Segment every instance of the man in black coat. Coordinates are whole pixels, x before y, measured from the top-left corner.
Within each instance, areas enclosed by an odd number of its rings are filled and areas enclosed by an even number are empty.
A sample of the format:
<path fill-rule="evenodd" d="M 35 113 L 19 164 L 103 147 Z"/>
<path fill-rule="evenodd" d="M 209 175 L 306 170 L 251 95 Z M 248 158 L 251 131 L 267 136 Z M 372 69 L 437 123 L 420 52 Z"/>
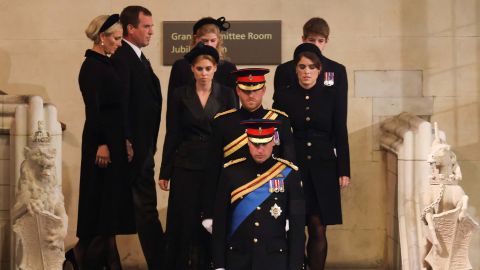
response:
<path fill-rule="evenodd" d="M 211 149 L 208 160 L 209 165 L 207 169 L 207 174 L 206 178 L 209 182 L 205 185 L 205 189 L 202 193 L 204 198 L 203 203 L 203 218 L 206 220 L 211 220 L 213 208 L 213 204 L 222 165 L 227 161 L 241 157 L 245 157 L 248 154 L 247 141 L 245 133 L 245 128 L 238 123 L 243 120 L 264 118 L 267 119 L 277 120 L 281 122 L 276 133 L 275 140 L 274 155 L 295 162 L 295 147 L 289 119 L 287 115 L 283 112 L 278 110 L 263 108 L 262 103 L 263 97 L 266 91 L 265 80 L 265 76 L 269 71 L 268 69 L 258 68 L 246 68 L 234 72 L 237 84 L 236 92 L 239 97 L 242 104 L 241 108 L 237 110 L 233 109 L 217 114 L 212 124 L 213 135 Z M 204 227 L 210 228 L 210 221 L 204 221 Z"/>
<path fill-rule="evenodd" d="M 216 198 L 213 228 L 213 253 L 214 269 L 243 270 L 262 270 L 266 269 L 285 270 L 298 270 L 303 268 L 304 248 L 304 240 L 305 204 L 298 168 L 289 161 L 272 157 L 275 128 L 280 122 L 273 120 L 255 119 L 241 122 L 247 129 L 249 155 L 246 157 L 230 161 L 224 165 Z"/>
<path fill-rule="evenodd" d="M 124 103 L 126 115 L 126 133 L 129 140 L 127 147 L 128 151 L 134 153 L 131 168 L 132 191 L 135 207 L 135 219 L 140 242 L 149 269 L 161 269 L 161 260 L 163 237 L 163 231 L 158 217 L 154 172 L 154 155 L 156 151 L 157 138 L 160 125 L 160 119 L 162 104 L 162 98 L 159 79 L 155 75 L 149 62 L 140 49 L 147 46 L 153 33 L 153 23 L 151 11 L 141 6 L 128 6 L 121 12 L 120 19 L 123 26 L 123 40 L 122 45 L 111 58 L 114 66 L 118 73 L 127 94 Z"/>

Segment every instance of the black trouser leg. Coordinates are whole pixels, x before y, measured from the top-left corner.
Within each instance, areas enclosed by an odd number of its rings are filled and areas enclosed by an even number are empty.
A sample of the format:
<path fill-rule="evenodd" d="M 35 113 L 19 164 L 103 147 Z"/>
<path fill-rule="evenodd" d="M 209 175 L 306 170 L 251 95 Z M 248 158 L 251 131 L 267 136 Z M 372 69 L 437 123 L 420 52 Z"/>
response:
<path fill-rule="evenodd" d="M 150 154 L 147 158 L 146 163 L 139 176 L 134 182 L 132 188 L 133 200 L 135 208 L 135 216 L 138 234 L 141 246 L 149 269 L 152 270 L 157 270 L 162 269 L 162 264 L 161 266 L 163 251 L 163 230 L 158 217 L 156 193 L 154 175 L 154 166 L 153 155 Z"/>

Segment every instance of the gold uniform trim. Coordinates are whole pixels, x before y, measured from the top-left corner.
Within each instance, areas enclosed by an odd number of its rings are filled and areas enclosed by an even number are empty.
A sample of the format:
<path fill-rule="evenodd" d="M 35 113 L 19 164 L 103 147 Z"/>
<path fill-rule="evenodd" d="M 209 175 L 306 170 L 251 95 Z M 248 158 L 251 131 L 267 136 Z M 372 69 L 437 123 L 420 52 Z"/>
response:
<path fill-rule="evenodd" d="M 231 192 L 231 202 L 232 204 L 239 199 L 249 193 L 255 190 L 276 176 L 287 167 L 286 165 L 281 162 L 277 162 L 277 163 L 264 173 L 259 176 L 246 184 L 243 185 Z"/>
<path fill-rule="evenodd" d="M 298 171 L 299 168 L 290 161 L 280 158 L 275 157 L 274 159 L 283 163 L 287 165 L 293 169 L 293 170 Z"/>
<path fill-rule="evenodd" d="M 246 133 L 243 133 L 243 134 L 228 144 L 223 148 L 225 158 L 229 156 L 244 146 L 248 143 L 248 141 Z M 272 111 L 268 110 L 268 111 L 263 118 L 263 119 L 267 119 L 274 120 L 278 117 L 278 114 Z"/>
<path fill-rule="evenodd" d="M 264 87 L 265 83 L 263 83 L 252 85 L 247 85 L 239 83 L 237 83 L 237 87 L 242 90 L 247 91 L 254 91 L 262 89 Z"/>
<path fill-rule="evenodd" d="M 217 113 L 214 117 L 214 119 L 221 116 L 231 113 L 236 111 L 237 109 L 234 108 L 223 112 Z"/>
<path fill-rule="evenodd" d="M 226 168 L 232 165 L 245 161 L 247 159 L 244 157 L 240 158 L 234 160 L 231 160 L 224 164 L 223 167 Z"/>
<path fill-rule="evenodd" d="M 288 118 L 289 117 L 288 114 L 280 110 L 275 109 L 271 108 L 272 109 L 267 109 L 272 111 L 280 114 L 283 115 Z"/>

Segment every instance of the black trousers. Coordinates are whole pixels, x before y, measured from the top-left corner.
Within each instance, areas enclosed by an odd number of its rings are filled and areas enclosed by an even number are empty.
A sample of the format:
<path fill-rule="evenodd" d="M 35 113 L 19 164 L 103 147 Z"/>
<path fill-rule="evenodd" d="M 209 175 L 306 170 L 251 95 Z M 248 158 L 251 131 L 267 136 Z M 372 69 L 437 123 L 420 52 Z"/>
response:
<path fill-rule="evenodd" d="M 158 217 L 156 191 L 155 187 L 153 151 L 149 151 L 145 163 L 138 176 L 134 181 L 132 185 L 132 191 L 135 210 L 135 217 L 138 234 L 141 246 L 149 269 L 152 270 L 161 270 L 163 261 L 162 259 L 164 244 L 164 236 L 162 227 Z"/>

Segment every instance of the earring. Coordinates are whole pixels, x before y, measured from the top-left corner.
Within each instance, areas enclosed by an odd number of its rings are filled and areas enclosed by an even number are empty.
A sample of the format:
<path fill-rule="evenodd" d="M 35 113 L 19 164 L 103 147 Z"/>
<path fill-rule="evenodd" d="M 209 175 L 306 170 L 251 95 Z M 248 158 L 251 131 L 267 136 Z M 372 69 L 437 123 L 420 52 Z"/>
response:
<path fill-rule="evenodd" d="M 102 39 L 101 44 L 101 46 L 104 46 L 104 43 Z"/>

